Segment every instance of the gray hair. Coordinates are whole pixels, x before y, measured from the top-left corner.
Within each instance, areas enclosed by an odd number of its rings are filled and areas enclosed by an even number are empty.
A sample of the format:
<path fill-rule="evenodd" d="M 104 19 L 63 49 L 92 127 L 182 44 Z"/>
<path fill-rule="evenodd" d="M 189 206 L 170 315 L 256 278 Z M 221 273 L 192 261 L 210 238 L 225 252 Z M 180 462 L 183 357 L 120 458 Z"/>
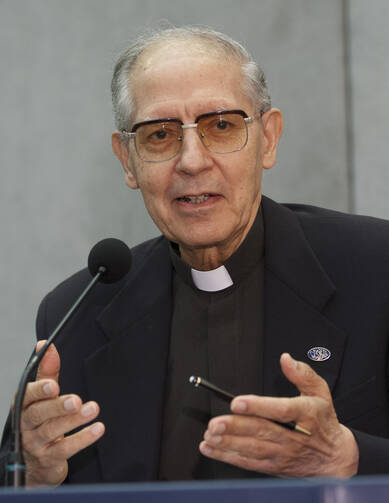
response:
<path fill-rule="evenodd" d="M 207 27 L 183 26 L 152 31 L 140 37 L 121 54 L 115 66 L 111 85 L 113 108 L 116 126 L 119 131 L 130 129 L 134 115 L 135 104 L 131 92 L 130 79 L 138 59 L 147 48 L 161 43 L 185 39 L 195 39 L 222 52 L 228 57 L 232 57 L 241 64 L 243 76 L 243 90 L 253 103 L 257 112 L 265 112 L 271 108 L 271 100 L 268 90 L 264 72 L 242 45 L 226 35 Z"/>

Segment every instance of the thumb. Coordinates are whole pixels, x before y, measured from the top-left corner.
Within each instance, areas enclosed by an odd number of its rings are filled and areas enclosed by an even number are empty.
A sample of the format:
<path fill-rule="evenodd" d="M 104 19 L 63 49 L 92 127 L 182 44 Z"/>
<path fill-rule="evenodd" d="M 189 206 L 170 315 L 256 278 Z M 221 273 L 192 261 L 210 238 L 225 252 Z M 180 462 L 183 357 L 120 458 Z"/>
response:
<path fill-rule="evenodd" d="M 289 353 L 284 353 L 281 355 L 280 362 L 282 371 L 287 379 L 295 385 L 303 396 L 317 396 L 332 401 L 331 394 L 326 381 L 321 377 L 306 363 L 294 360 Z"/>
<path fill-rule="evenodd" d="M 58 379 L 60 367 L 60 359 L 59 354 L 54 344 L 51 344 L 47 350 L 38 367 L 37 376 L 36 380 L 45 379 L 52 379 L 58 382 Z M 36 353 L 42 348 L 46 341 L 42 340 L 37 342 L 36 349 Z"/>

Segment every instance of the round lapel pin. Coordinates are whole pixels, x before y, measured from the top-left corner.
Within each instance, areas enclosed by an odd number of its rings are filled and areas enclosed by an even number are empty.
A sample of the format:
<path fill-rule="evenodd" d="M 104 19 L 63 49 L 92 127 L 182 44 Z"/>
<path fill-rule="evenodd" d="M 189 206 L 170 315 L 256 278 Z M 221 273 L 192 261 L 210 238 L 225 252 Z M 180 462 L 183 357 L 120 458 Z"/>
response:
<path fill-rule="evenodd" d="M 325 361 L 329 359 L 331 355 L 331 351 L 326 348 L 322 347 L 313 347 L 308 350 L 307 355 L 310 360 L 317 361 Z"/>

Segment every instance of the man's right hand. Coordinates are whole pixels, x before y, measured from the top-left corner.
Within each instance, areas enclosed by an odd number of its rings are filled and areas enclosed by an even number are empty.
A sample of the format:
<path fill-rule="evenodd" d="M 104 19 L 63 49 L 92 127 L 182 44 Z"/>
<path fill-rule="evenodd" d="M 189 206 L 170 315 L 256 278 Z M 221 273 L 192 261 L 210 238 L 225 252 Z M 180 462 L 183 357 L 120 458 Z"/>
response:
<path fill-rule="evenodd" d="M 97 422 L 84 428 L 76 433 L 64 436 L 72 430 L 95 419 L 99 413 L 99 405 L 95 402 L 88 402 L 83 404 L 81 398 L 76 395 L 60 395 L 58 380 L 60 365 L 60 358 L 55 346 L 51 345 L 40 363 L 36 381 L 28 384 L 25 396 L 21 421 L 22 440 L 26 465 L 26 486 L 49 485 L 60 485 L 66 477 L 68 472 L 68 459 L 75 454 L 93 443 L 103 435 L 105 428 L 101 422 Z M 42 346 L 45 341 L 38 341 L 37 346 L 37 352 Z"/>

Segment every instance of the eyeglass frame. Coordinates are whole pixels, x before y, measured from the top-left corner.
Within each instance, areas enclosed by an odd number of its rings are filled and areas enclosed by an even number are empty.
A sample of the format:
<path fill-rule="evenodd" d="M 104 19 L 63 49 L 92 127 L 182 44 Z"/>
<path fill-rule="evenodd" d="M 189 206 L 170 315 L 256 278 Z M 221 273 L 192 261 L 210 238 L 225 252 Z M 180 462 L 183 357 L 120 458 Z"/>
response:
<path fill-rule="evenodd" d="M 227 154 L 242 150 L 247 145 L 248 139 L 248 130 L 247 125 L 253 123 L 256 118 L 261 118 L 264 113 L 264 109 L 253 116 L 248 116 L 245 111 L 238 109 L 232 110 L 220 110 L 201 114 L 196 118 L 194 123 L 185 124 L 181 119 L 173 117 L 153 119 L 139 122 L 134 124 L 130 132 L 123 130 L 119 131 L 130 139 L 134 139 L 134 144 L 136 152 L 139 158 L 144 162 L 154 163 L 165 162 L 175 157 L 181 151 L 183 136 L 178 139 L 180 145 L 176 153 L 167 159 L 159 160 L 146 160 L 141 157 L 138 151 L 135 139 L 136 139 L 136 132 L 138 128 L 146 124 L 146 125 L 166 122 L 175 122 L 181 125 L 182 130 L 189 129 L 193 129 L 198 127 L 198 122 L 205 117 L 229 114 L 233 113 L 241 115 L 244 120 L 246 128 L 246 139 L 243 145 L 239 148 L 225 152 L 216 152 L 210 149 L 203 141 L 200 133 L 198 132 L 199 137 L 203 145 L 211 152 L 219 154 Z"/>

